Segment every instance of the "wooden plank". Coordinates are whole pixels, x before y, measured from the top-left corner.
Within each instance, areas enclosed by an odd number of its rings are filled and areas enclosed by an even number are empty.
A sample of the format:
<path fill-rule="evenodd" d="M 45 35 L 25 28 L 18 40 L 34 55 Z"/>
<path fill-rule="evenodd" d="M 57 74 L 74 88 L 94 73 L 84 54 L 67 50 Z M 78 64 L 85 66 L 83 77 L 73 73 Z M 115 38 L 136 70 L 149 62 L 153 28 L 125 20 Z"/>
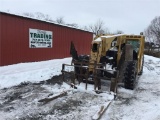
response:
<path fill-rule="evenodd" d="M 108 109 L 111 103 L 111 101 L 110 101 L 106 104 L 108 105 L 105 105 L 101 106 L 100 110 L 96 112 L 97 113 L 92 116 L 92 120 L 99 120 L 107 109 Z"/>
<path fill-rule="evenodd" d="M 58 94 L 55 96 L 49 98 L 45 98 L 38 101 L 38 102 L 42 102 L 46 104 L 47 103 L 53 100 L 63 96 L 67 95 L 67 91 L 63 92 L 59 94 Z"/>

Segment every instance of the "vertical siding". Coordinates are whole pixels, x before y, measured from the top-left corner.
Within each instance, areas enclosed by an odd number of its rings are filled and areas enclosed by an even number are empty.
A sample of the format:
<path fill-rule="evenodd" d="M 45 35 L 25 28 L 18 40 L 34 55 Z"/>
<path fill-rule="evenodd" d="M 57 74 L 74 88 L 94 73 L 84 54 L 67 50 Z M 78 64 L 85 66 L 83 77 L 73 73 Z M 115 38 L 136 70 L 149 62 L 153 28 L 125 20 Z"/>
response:
<path fill-rule="evenodd" d="M 1 19 L 1 12 L 0 14 L 0 66 L 1 64 L 1 51 L 2 53 L 1 46 L 2 37 L 1 32 L 2 32 L 1 29 L 1 24 L 2 26 Z"/>
<path fill-rule="evenodd" d="M 2 14 L 0 13 L 1 16 L 0 21 L 1 25 L 0 32 L 0 36 L 1 58 L 0 65 L 6 65 L 18 63 L 23 62 L 30 62 L 46 60 L 62 58 L 70 56 L 69 52 L 70 48 L 70 42 L 73 41 L 78 52 L 78 54 L 89 54 L 90 52 L 90 45 L 93 37 L 92 33 L 67 27 L 49 23 L 31 19 L 3 13 Z M 29 48 L 29 28 L 51 31 L 52 31 L 53 35 L 53 37 L 52 48 Z"/>

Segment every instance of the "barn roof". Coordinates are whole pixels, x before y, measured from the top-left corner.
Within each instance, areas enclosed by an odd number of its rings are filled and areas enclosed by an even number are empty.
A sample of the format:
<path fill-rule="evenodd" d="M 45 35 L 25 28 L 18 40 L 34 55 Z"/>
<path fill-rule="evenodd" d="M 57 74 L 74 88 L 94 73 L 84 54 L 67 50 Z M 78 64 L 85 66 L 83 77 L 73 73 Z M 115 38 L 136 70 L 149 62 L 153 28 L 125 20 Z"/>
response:
<path fill-rule="evenodd" d="M 79 30 L 87 32 L 93 33 L 93 32 L 85 30 L 78 28 L 67 25 L 63 24 L 59 24 L 53 21 L 49 21 L 41 19 L 38 19 L 36 18 L 23 15 L 15 14 L 6 12 L 0 11 L 0 14 L 5 14 L 15 16 L 24 18 L 29 19 L 35 20 L 43 22 L 49 23 L 60 26 L 65 27 L 66 27 Z"/>

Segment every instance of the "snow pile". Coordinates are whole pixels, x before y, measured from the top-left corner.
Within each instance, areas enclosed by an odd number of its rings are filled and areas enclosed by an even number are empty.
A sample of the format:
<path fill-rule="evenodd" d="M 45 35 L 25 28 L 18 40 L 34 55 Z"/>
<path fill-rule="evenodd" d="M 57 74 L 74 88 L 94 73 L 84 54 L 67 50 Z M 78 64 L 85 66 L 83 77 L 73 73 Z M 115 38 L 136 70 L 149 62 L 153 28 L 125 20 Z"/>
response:
<path fill-rule="evenodd" d="M 71 64 L 71 58 L 67 58 L 63 59 L 58 59 L 46 61 L 39 62 L 23 63 L 12 65 L 0 67 L 0 88 L 8 87 L 20 84 L 22 82 L 30 81 L 31 82 L 36 82 L 49 79 L 53 76 L 61 74 L 62 65 L 63 63 L 70 64 Z"/>

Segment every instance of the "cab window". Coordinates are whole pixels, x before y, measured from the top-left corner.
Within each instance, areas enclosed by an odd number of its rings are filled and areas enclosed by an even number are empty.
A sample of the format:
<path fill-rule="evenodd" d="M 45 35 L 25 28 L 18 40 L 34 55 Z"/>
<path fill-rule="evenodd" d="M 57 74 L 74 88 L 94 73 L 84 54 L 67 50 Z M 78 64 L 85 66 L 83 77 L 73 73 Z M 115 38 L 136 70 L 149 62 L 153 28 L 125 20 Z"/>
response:
<path fill-rule="evenodd" d="M 97 52 L 98 50 L 98 44 L 97 43 L 93 43 L 92 50 L 93 52 Z"/>

